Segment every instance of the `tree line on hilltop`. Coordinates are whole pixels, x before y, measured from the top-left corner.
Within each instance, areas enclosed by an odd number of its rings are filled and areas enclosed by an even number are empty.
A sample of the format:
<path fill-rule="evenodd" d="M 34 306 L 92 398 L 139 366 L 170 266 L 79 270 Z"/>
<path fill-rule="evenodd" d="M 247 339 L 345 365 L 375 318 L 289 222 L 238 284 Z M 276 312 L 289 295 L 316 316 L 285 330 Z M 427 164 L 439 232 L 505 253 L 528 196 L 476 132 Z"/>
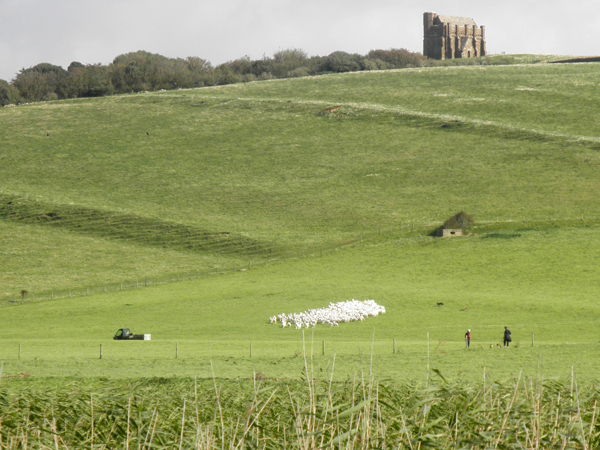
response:
<path fill-rule="evenodd" d="M 303 50 L 288 49 L 277 52 L 273 56 L 255 60 L 245 57 L 214 66 L 208 61 L 199 57 L 171 58 L 143 51 L 129 53 L 118 56 L 108 65 L 72 62 L 67 69 L 47 63 L 42 63 L 20 71 L 12 81 L 0 80 L 0 106 L 23 103 L 85 97 L 96 97 L 126 93 L 221 85 L 269 79 L 299 77 L 318 74 L 368 70 L 401 68 L 426 65 L 427 58 L 404 49 L 374 50 L 363 56 L 339 51 L 323 57 L 317 56 L 309 57 Z"/>
<path fill-rule="evenodd" d="M 337 51 L 325 56 L 308 56 L 304 51 L 297 49 L 285 49 L 271 56 L 256 60 L 245 57 L 214 66 L 208 61 L 199 57 L 171 58 L 143 51 L 132 52 L 117 56 L 109 65 L 72 62 L 67 69 L 47 63 L 42 63 L 20 71 L 12 81 L 0 80 L 0 107 L 4 105 L 85 97 L 98 97 L 117 94 L 211 86 L 280 78 L 289 78 L 330 73 L 392 69 L 438 65 L 439 61 L 429 60 L 420 53 L 411 52 L 405 49 L 373 50 L 366 55 L 353 54 Z"/>

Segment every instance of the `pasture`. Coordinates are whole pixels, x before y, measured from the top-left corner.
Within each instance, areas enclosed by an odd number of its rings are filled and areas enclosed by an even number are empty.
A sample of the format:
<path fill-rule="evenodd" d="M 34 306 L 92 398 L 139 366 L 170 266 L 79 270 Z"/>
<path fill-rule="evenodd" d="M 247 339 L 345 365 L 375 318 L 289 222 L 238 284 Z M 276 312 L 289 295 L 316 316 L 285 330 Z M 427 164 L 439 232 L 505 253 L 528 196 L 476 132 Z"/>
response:
<path fill-rule="evenodd" d="M 39 446 L 111 448 L 109 428 L 96 427 L 93 402 L 101 402 L 105 422 L 118 428 L 114 442 L 165 448 L 239 446 L 282 447 L 290 437 L 300 448 L 315 448 L 305 431 L 322 438 L 318 445 L 348 448 L 403 446 L 511 445 L 532 448 L 547 445 L 585 447 L 597 442 L 597 362 L 600 355 L 600 267 L 599 140 L 597 64 L 557 65 L 535 64 L 505 67 L 449 67 L 335 75 L 198 89 L 45 103 L 0 109 L 0 301 L 0 393 L 9 425 L 0 427 L 0 438 L 16 449 L 30 439 L 49 439 Z M 268 323 L 272 315 L 299 312 L 350 299 L 375 299 L 388 313 L 361 322 L 296 330 Z M 438 240 L 429 233 L 461 209 L 476 219 L 470 236 Z M 120 327 L 153 335 L 150 342 L 116 342 L 111 336 Z M 103 293 L 102 286 L 151 279 L 148 286 Z M 274 398 L 277 404 L 261 429 L 252 419 Z M 94 294 L 49 300 L 51 292 L 88 289 Z M 513 346 L 497 349 L 505 325 L 512 329 Z M 464 436 L 458 436 L 458 416 L 464 414 L 473 419 Z M 201 419 L 205 412 L 219 410 L 222 393 L 226 413 Z M 203 273 L 160 285 L 151 280 Z M 130 430 L 133 409 L 138 412 L 136 435 Z M 24 411 L 46 411 L 32 418 L 24 423 Z M 21 289 L 37 296 L 20 304 Z M 471 349 L 465 349 L 465 330 L 472 331 Z M 195 407 L 195 419 L 186 416 L 186 403 Z M 158 411 L 170 418 L 159 426 Z M 161 438 L 149 438 L 158 426 Z M 459 407 L 473 402 L 476 411 Z"/>
<path fill-rule="evenodd" d="M 299 253 L 305 248 L 330 248 L 365 234 L 411 226 L 424 232 L 463 209 L 479 223 L 521 221 L 563 224 L 567 221 L 597 222 L 600 217 L 595 193 L 598 179 L 596 84 L 598 65 L 542 65 L 443 68 L 337 75 L 191 90 L 47 103 L 0 110 L 2 151 L 0 169 L 0 189 L 3 205 L 1 234 L 4 242 L 0 295 L 11 296 L 23 289 L 34 292 L 83 287 L 119 281 L 123 279 L 247 265 L 248 261 Z M 218 240 L 196 250 L 206 236 L 229 237 L 234 243 L 225 249 Z M 13 225 L 36 224 L 36 232 L 17 232 Z M 161 239 L 174 231 L 181 245 Z M 48 246 L 58 252 L 56 259 L 47 257 Z M 51 269 L 60 264 L 60 275 Z"/>
<path fill-rule="evenodd" d="M 312 356 L 320 374 L 332 373 L 336 381 L 371 372 L 381 379 L 426 381 L 429 337 L 429 365 L 451 380 L 481 381 L 485 365 L 487 374 L 497 380 L 513 377 L 521 371 L 532 378 L 541 372 L 554 379 L 570 377 L 572 367 L 580 380 L 596 381 L 595 365 L 600 352 L 597 298 L 599 294 L 597 252 L 600 236 L 597 227 L 487 232 L 471 237 L 441 240 L 429 237 L 406 238 L 338 250 L 330 255 L 301 258 L 245 271 L 121 292 L 3 307 L 3 322 L 11 325 L 0 328 L 0 355 L 6 376 L 25 373 L 39 377 L 103 377 L 114 378 L 176 376 L 210 378 L 213 373 L 220 378 L 251 378 L 254 371 L 275 379 L 298 379 L 304 367 L 304 355 Z M 271 316 L 327 306 L 331 302 L 371 298 L 386 307 L 387 313 L 361 322 L 296 330 L 268 323 Z M 136 333 L 152 333 L 151 342 L 112 342 L 114 331 L 126 326 Z M 513 349 L 489 349 L 500 342 L 505 324 L 513 331 Z M 468 327 L 473 331 L 472 349 L 466 351 L 463 336 Z"/>

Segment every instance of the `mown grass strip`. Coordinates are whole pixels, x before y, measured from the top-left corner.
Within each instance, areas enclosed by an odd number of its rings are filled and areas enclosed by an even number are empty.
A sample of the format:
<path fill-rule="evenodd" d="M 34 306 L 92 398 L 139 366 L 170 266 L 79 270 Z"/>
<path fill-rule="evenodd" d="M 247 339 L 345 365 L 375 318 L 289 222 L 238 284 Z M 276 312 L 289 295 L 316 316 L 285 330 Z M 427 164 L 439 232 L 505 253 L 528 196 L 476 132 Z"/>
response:
<path fill-rule="evenodd" d="M 113 240 L 121 240 L 141 245 L 168 248 L 185 251 L 208 252 L 243 255 L 255 257 L 270 257 L 277 256 L 281 250 L 274 246 L 248 237 L 225 232 L 213 232 L 200 229 L 192 226 L 113 212 L 100 211 L 76 206 L 47 205 L 42 203 L 0 194 L 0 219 L 20 223 L 63 228 L 76 232 Z"/>

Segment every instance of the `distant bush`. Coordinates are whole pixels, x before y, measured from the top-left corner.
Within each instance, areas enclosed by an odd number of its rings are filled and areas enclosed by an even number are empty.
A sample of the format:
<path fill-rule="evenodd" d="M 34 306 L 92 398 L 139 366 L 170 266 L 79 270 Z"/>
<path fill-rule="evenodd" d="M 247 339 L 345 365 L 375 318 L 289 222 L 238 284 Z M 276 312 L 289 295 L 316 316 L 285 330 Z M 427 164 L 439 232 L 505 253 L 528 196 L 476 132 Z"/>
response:
<path fill-rule="evenodd" d="M 224 85 L 238 83 L 242 81 L 242 74 L 234 72 L 235 65 L 230 62 L 219 65 L 215 68 L 214 75 L 216 85 Z"/>
<path fill-rule="evenodd" d="M 272 60 L 272 73 L 276 76 L 280 78 L 288 77 L 290 73 L 293 73 L 297 70 L 303 67 L 306 67 L 308 61 L 308 57 L 306 53 L 299 49 L 287 49 L 285 50 L 279 51 L 274 54 Z M 305 76 L 303 75 L 294 75 L 297 76 Z M 308 69 L 305 70 L 308 74 Z"/>
<path fill-rule="evenodd" d="M 0 80 L 0 106 L 11 104 L 16 104 L 19 102 L 20 98 L 19 92 L 17 88 L 11 85 L 5 80 Z"/>
<path fill-rule="evenodd" d="M 339 73 L 364 70 L 365 68 L 365 58 L 358 54 L 351 54 L 341 51 L 336 51 L 324 58 L 320 66 L 319 65 L 320 72 L 332 72 Z"/>
<path fill-rule="evenodd" d="M 309 69 L 305 67 L 300 67 L 288 72 L 287 77 L 291 78 L 300 77 L 304 77 L 309 75 Z"/>
<path fill-rule="evenodd" d="M 99 97 L 114 94 L 114 89 L 110 79 L 110 75 L 107 67 L 100 65 L 90 65 L 86 66 L 79 64 L 72 63 L 68 70 L 69 74 L 64 83 L 63 91 L 66 98 L 89 97 Z"/>
<path fill-rule="evenodd" d="M 372 50 L 366 55 L 353 54 L 338 50 L 326 56 L 308 56 L 303 50 L 292 48 L 278 51 L 271 57 L 252 60 L 247 56 L 212 67 L 210 62 L 198 57 L 170 58 L 144 51 L 127 53 L 117 56 L 109 66 L 99 64 L 85 65 L 76 61 L 72 62 L 66 71 L 60 66 L 44 63 L 20 71 L 12 82 L 0 83 L 0 106 L 11 103 L 40 101 L 65 98 L 96 97 L 124 93 L 210 86 L 279 78 L 294 78 L 329 73 L 339 73 L 355 71 L 398 69 L 411 67 L 486 64 L 508 64 L 522 61 L 513 56 L 447 60 L 443 61 L 429 60 L 421 54 L 402 49 Z"/>
<path fill-rule="evenodd" d="M 63 90 L 64 80 L 69 73 L 61 67 L 46 63 L 42 63 L 27 69 L 22 69 L 17 75 L 12 84 L 19 92 L 23 100 L 27 102 L 35 102 L 48 99 L 65 98 L 66 96 Z"/>
<path fill-rule="evenodd" d="M 468 229 L 472 227 L 475 223 L 473 218 L 464 212 L 459 212 L 459 213 L 445 221 L 441 228 L 452 229 Z"/>
<path fill-rule="evenodd" d="M 210 62 L 204 59 L 197 57 L 188 57 L 186 60 L 187 66 L 189 73 L 191 85 L 186 87 L 202 87 L 208 85 L 214 85 L 214 71 Z"/>
<path fill-rule="evenodd" d="M 257 76 L 258 81 L 259 80 L 268 80 L 276 78 L 269 72 L 264 72 Z"/>
<path fill-rule="evenodd" d="M 419 67 L 424 66 L 427 59 L 426 57 L 419 53 L 414 53 L 404 49 L 392 49 L 388 50 L 373 50 L 368 53 L 368 58 L 375 61 L 380 61 L 386 64 L 388 68 L 403 68 L 411 66 L 414 67 Z"/>

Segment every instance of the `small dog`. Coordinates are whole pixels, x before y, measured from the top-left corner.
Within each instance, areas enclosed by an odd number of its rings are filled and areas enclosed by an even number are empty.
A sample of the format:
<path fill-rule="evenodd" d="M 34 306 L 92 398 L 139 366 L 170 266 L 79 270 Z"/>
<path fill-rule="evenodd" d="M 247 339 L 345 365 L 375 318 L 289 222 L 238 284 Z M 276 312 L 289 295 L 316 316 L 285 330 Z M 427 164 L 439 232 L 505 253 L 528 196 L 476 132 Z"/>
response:
<path fill-rule="evenodd" d="M 437 306 L 440 307 L 438 306 L 442 306 L 445 304 L 442 302 L 437 302 Z"/>

